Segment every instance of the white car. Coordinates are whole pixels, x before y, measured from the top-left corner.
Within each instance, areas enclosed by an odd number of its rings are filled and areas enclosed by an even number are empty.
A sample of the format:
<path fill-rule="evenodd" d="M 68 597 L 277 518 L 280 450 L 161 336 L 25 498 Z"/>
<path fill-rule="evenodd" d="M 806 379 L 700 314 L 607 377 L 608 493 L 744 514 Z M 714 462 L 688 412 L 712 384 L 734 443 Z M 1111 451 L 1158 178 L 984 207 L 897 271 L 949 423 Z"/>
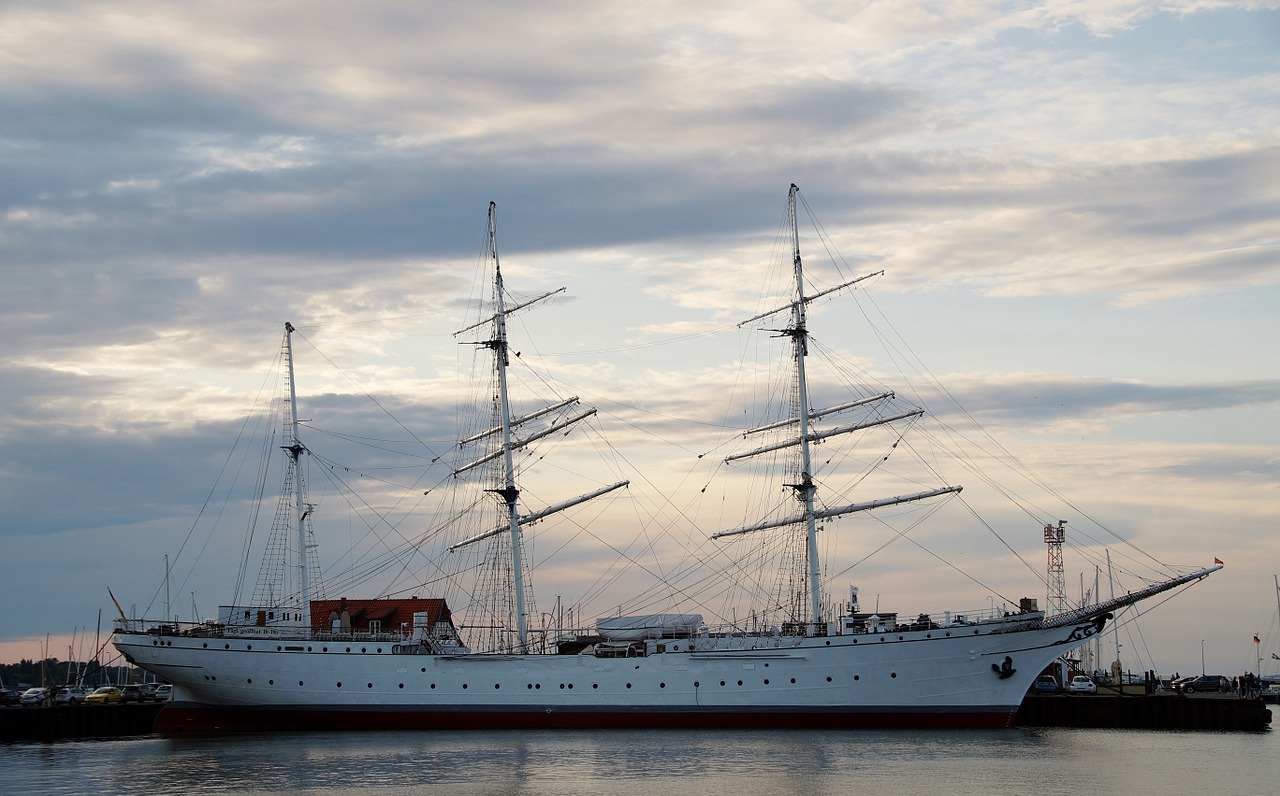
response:
<path fill-rule="evenodd" d="M 41 687 L 33 687 L 24 691 L 20 698 L 20 704 L 24 706 L 43 705 L 47 699 L 49 694 L 49 689 Z"/>
<path fill-rule="evenodd" d="M 1089 677 L 1081 675 L 1076 675 L 1068 684 L 1067 689 L 1068 693 L 1075 694 L 1097 694 L 1097 686 Z"/>
<path fill-rule="evenodd" d="M 83 702 L 88 693 L 85 689 L 75 686 L 57 688 L 54 698 L 55 704 L 79 704 Z"/>

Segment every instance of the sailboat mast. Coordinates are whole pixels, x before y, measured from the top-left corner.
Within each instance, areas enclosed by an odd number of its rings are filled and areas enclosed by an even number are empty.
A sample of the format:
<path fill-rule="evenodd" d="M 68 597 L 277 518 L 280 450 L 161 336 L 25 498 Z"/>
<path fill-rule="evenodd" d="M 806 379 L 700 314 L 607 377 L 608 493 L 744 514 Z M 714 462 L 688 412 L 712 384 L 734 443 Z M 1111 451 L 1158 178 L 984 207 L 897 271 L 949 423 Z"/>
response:
<path fill-rule="evenodd" d="M 299 427 L 292 343 L 293 328 L 290 322 L 286 322 L 286 357 L 289 387 L 290 435 L 289 446 L 285 449 L 290 457 L 294 473 L 293 483 L 298 551 L 298 569 L 299 601 L 302 614 L 301 620 L 309 623 L 310 601 L 310 587 L 307 568 L 307 545 L 306 522 L 307 513 L 301 467 L 301 454 L 305 449 L 299 440 L 298 431 Z"/>
<path fill-rule="evenodd" d="M 806 300 L 799 240 L 796 207 L 797 186 L 792 184 L 789 191 L 788 214 L 791 227 L 793 260 L 796 289 L 796 296 L 793 306 L 793 323 L 790 331 L 796 368 L 799 430 L 801 469 L 799 483 L 792 485 L 804 506 L 802 515 L 806 526 L 806 535 L 811 632 L 817 632 L 817 627 L 822 621 L 820 567 L 817 545 L 817 533 L 814 500 L 816 486 L 812 479 L 809 424 L 810 416 L 805 359 L 807 353 Z"/>
<path fill-rule="evenodd" d="M 496 203 L 490 201 L 488 225 L 490 250 L 495 270 L 496 311 L 495 316 L 495 339 L 488 344 L 494 350 L 499 386 L 504 472 L 503 488 L 496 491 L 505 499 L 512 559 L 518 639 L 518 652 L 528 652 L 527 612 L 522 561 L 522 543 L 517 506 L 519 491 L 515 483 L 511 420 L 506 371 L 509 364 L 504 291 L 496 240 Z"/>

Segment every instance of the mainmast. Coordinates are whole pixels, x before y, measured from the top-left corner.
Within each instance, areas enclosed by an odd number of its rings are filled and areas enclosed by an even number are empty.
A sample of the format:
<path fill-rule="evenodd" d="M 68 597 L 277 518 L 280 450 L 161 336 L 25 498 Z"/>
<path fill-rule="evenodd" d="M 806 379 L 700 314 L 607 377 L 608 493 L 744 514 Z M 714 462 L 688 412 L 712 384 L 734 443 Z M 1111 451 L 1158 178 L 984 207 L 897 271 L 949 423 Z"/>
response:
<path fill-rule="evenodd" d="M 495 491 L 505 500 L 512 558 L 519 652 L 526 652 L 528 639 L 527 615 L 522 556 L 522 544 L 517 505 L 519 490 L 516 486 L 512 445 L 511 418 L 506 373 L 509 362 L 504 291 L 496 240 L 496 203 L 491 201 L 488 214 L 488 236 L 490 253 L 495 271 L 495 295 L 496 307 L 494 321 L 495 330 L 494 339 L 487 343 L 494 352 L 499 388 L 504 478 L 502 487 Z"/>
<path fill-rule="evenodd" d="M 798 384 L 798 406 L 796 410 L 799 422 L 800 456 L 800 482 L 791 485 L 803 505 L 803 515 L 805 524 L 810 600 L 810 621 L 814 632 L 822 620 L 820 568 L 816 536 L 817 532 L 814 504 L 816 488 L 812 478 L 809 423 L 810 417 L 805 358 L 807 354 L 806 299 L 804 294 L 803 265 L 800 252 L 796 212 L 796 195 L 799 188 L 793 183 L 790 187 L 788 198 L 788 217 L 791 228 L 795 289 L 795 300 L 792 306 L 792 325 L 786 333 L 791 336 Z"/>
<path fill-rule="evenodd" d="M 538 440 L 562 431 L 596 413 L 593 407 L 552 422 L 542 430 L 529 432 L 518 438 L 515 431 L 532 422 L 578 403 L 578 397 L 569 398 L 518 417 L 512 418 L 508 387 L 507 370 L 510 365 L 506 318 L 514 313 L 564 290 L 560 288 L 514 306 L 507 306 L 496 241 L 496 203 L 490 202 L 488 219 L 488 249 L 494 268 L 495 307 L 493 315 L 455 333 L 456 336 L 493 322 L 493 337 L 480 343 L 494 352 L 497 379 L 499 416 L 497 425 L 460 441 L 460 447 L 484 441 L 499 433 L 501 438 L 500 448 L 455 469 L 452 473 L 457 476 L 496 459 L 502 459 L 501 486 L 491 490 L 503 499 L 505 512 L 503 524 L 452 545 L 448 550 L 453 551 L 502 534 L 507 535 L 511 551 L 514 598 L 519 652 L 528 652 L 528 612 L 522 548 L 522 527 L 584 502 L 629 485 L 629 481 L 621 481 L 525 515 L 519 513 L 519 489 L 516 483 L 514 453 L 527 447 Z"/>
<path fill-rule="evenodd" d="M 301 467 L 301 455 L 306 450 L 299 440 L 298 432 L 299 426 L 292 345 L 293 328 L 290 322 L 285 322 L 286 344 L 285 349 L 289 388 L 290 434 L 289 445 L 283 448 L 289 456 L 293 473 L 294 501 L 298 550 L 298 563 L 299 604 L 302 621 L 309 623 L 310 599 L 310 588 L 307 566 L 307 543 L 306 520 L 309 509 L 305 502 L 305 492 Z"/>

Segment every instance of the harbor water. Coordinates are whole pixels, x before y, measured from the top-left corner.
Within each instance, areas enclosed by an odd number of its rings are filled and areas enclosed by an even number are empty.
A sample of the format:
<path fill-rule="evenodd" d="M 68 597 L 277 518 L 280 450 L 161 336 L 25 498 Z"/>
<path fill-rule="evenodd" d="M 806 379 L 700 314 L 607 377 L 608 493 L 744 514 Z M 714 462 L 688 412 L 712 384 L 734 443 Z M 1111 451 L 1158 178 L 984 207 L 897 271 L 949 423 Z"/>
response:
<path fill-rule="evenodd" d="M 973 796 L 1110 793 L 1128 796 L 1215 793 L 1275 793 L 1280 785 L 1280 734 L 1274 731 L 1247 733 L 1038 728 L 997 731 L 721 732 L 682 731 L 397 733 L 318 733 L 170 739 L 155 737 L 0 745 L 0 794 L 31 794 L 287 794 L 387 796 L 474 794 L 534 794 L 550 796 L 651 793 L 714 796 L 865 794 Z"/>

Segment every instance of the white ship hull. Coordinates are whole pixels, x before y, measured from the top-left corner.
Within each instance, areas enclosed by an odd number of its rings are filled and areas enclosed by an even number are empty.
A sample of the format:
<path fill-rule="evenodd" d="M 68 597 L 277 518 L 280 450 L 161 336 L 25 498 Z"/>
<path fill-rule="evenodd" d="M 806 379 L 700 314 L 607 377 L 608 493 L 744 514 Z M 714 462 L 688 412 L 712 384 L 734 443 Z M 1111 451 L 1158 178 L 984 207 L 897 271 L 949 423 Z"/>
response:
<path fill-rule="evenodd" d="M 479 321 L 458 332 L 494 355 L 475 379 L 484 413 L 463 428 L 447 482 L 469 490 L 459 513 L 451 503 L 439 528 L 442 557 L 460 550 L 489 566 L 500 596 L 477 598 L 488 589 L 461 588 L 478 620 L 468 627 L 502 632 L 475 639 L 486 649 L 518 649 L 522 654 L 471 653 L 454 626 L 443 595 L 426 599 L 316 600 L 310 586 L 320 572 L 309 525 L 314 507 L 306 498 L 292 352 L 293 325 L 286 324 L 282 360 L 289 368 L 282 417 L 287 468 L 259 580 L 249 605 L 230 605 L 218 621 L 186 628 L 122 617 L 113 642 L 129 661 L 174 685 L 172 702 L 161 712 L 157 729 L 168 731 L 352 728 L 701 727 L 1009 727 L 1030 684 L 1051 662 L 1099 632 L 1114 610 L 1210 574 L 1220 566 L 1173 578 L 1098 605 L 1071 610 L 1060 604 L 1048 620 L 1024 597 L 1016 613 L 920 615 L 904 623 L 887 614 L 859 614 L 855 588 L 844 606 L 824 605 L 818 530 L 843 516 L 957 494 L 957 484 L 849 503 L 871 471 L 859 465 L 842 473 L 835 447 L 872 429 L 916 422 L 925 410 L 899 401 L 895 392 L 864 385 L 824 408 L 810 399 L 807 369 L 809 303 L 874 277 L 871 273 L 815 293 L 804 277 L 796 221 L 797 187 L 788 193 L 793 287 L 785 301 L 745 322 L 788 341 L 793 366 L 779 385 L 785 400 L 748 399 L 757 426 L 743 430 L 738 445 L 720 464 L 769 471 L 766 482 L 790 497 L 747 507 L 746 525 L 712 534 L 709 539 L 787 533 L 786 545 L 762 545 L 743 556 L 787 576 L 761 611 L 752 610 L 750 628 L 782 626 L 780 632 L 743 634 L 736 620 L 712 631 L 697 613 L 648 613 L 599 619 L 595 638 L 576 643 L 571 654 L 533 654 L 523 538 L 535 523 L 630 485 L 623 479 L 547 506 L 526 506 L 515 476 L 537 466 L 529 446 L 553 435 L 559 437 L 597 413 L 579 406 L 577 396 L 516 410 L 508 391 L 507 316 L 562 291 L 509 304 L 498 262 L 494 204 L 489 207 L 488 252 L 493 278 L 492 302 L 478 307 Z M 709 597 L 705 572 L 696 585 L 662 582 L 660 598 L 644 597 L 645 610 L 693 608 L 696 594 Z M 747 571 L 735 564 L 708 577 L 735 580 Z M 1063 523 L 1045 526 L 1046 541 L 1062 543 Z M 453 577 L 472 577 L 459 555 Z M 676 564 L 669 571 L 686 575 L 700 569 Z M 819 484 L 839 500 L 818 499 Z"/>
<path fill-rule="evenodd" d="M 640 657 L 600 657 L 589 652 L 570 655 L 405 654 L 393 643 L 214 638 L 118 631 L 114 643 L 133 663 L 174 684 L 173 701 L 159 714 L 158 732 L 279 729 L 360 728 L 459 728 L 720 726 L 805 727 L 1008 727 L 1033 680 L 1050 662 L 1101 629 L 1104 619 L 1085 620 L 1076 625 L 1047 627 L 1037 618 L 1012 631 L 1007 621 L 955 628 L 825 637 L 751 636 L 654 640 Z"/>

